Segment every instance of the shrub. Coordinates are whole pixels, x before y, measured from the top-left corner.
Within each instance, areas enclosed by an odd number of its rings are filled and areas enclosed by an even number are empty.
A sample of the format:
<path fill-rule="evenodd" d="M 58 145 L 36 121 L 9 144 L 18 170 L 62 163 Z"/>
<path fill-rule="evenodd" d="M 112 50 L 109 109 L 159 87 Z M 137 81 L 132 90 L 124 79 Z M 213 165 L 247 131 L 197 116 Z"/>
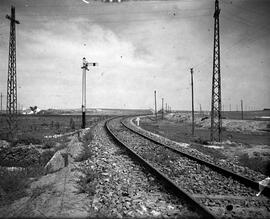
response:
<path fill-rule="evenodd" d="M 90 143 L 93 139 L 93 135 L 91 131 L 90 131 L 84 135 L 83 138 L 83 142 L 88 143 Z"/>
<path fill-rule="evenodd" d="M 60 142 L 62 143 L 57 144 L 55 148 L 56 151 L 62 150 L 62 149 L 66 148 L 66 143 L 64 142 Z"/>
<path fill-rule="evenodd" d="M 12 148 L 13 147 L 19 144 L 29 145 L 32 144 L 41 144 L 42 142 L 43 141 L 39 138 L 37 138 L 33 136 L 27 135 L 22 135 L 24 136 L 19 136 L 17 140 L 14 140 L 11 144 Z"/>
<path fill-rule="evenodd" d="M 266 175 L 269 174 L 269 170 L 270 162 L 268 160 L 264 160 L 263 158 L 259 156 L 253 157 L 249 157 L 247 153 L 240 155 L 238 159 L 241 165 L 249 168 L 258 172 L 260 172 Z"/>
<path fill-rule="evenodd" d="M 78 186 L 79 184 L 79 193 L 86 193 L 91 196 L 93 196 L 95 192 L 96 183 L 98 176 L 98 174 L 93 171 L 90 167 L 86 167 L 88 168 L 81 169 L 81 171 L 84 175 L 79 177 Z"/>
<path fill-rule="evenodd" d="M 50 139 L 47 140 L 47 139 L 43 141 L 42 149 L 43 147 L 43 149 L 47 149 L 52 148 L 56 146 L 56 142 L 54 140 Z"/>
<path fill-rule="evenodd" d="M 196 139 L 195 137 L 193 141 L 199 144 L 208 145 L 208 141 L 204 139 L 203 139 L 200 137 L 196 137 Z"/>
<path fill-rule="evenodd" d="M 82 146 L 83 148 L 83 149 L 80 154 L 79 154 L 77 158 L 75 158 L 75 162 L 80 162 L 88 159 L 92 157 L 92 155 L 93 155 L 89 146 L 88 146 L 93 139 L 93 135 L 91 131 L 88 132 L 82 137 L 83 138 L 78 140 L 83 142 Z"/>
<path fill-rule="evenodd" d="M 93 155 L 93 154 L 89 146 L 88 145 L 88 144 L 83 143 L 83 149 L 80 153 L 74 160 L 76 162 L 80 162 L 88 159 L 92 157 Z"/>
<path fill-rule="evenodd" d="M 4 195 L 1 200 L 0 205 L 6 205 L 11 203 L 15 200 L 19 199 L 26 196 L 27 194 L 27 189 L 29 186 L 29 178 L 31 177 L 35 177 L 40 176 L 44 174 L 44 168 L 40 166 L 31 166 L 33 167 L 28 167 L 21 170 L 9 171 L 5 169 L 4 168 L 0 169 L 0 188 L 2 188 Z"/>
<path fill-rule="evenodd" d="M 0 186 L 7 194 L 10 193 L 16 193 L 26 188 L 26 176 L 24 171 L 9 171 L 5 169 L 1 169 L 0 172 Z"/>
<path fill-rule="evenodd" d="M 70 128 L 71 130 L 75 130 L 75 123 L 73 119 L 74 118 L 70 118 Z"/>
<path fill-rule="evenodd" d="M 48 124 L 44 122 L 40 125 L 46 127 L 48 126 Z"/>
<path fill-rule="evenodd" d="M 57 122 L 55 124 L 56 129 L 59 129 L 60 128 L 60 124 L 61 123 Z"/>

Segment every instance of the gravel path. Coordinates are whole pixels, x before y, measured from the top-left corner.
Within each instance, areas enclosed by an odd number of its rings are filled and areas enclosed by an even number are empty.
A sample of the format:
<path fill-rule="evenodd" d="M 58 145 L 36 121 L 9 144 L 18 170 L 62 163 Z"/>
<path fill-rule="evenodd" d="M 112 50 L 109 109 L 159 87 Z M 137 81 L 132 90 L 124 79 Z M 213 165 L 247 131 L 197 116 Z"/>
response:
<path fill-rule="evenodd" d="M 226 177 L 212 170 L 207 167 L 187 158 L 174 153 L 174 152 L 159 145 L 151 142 L 126 129 L 124 126 L 119 123 L 119 120 L 113 120 L 111 124 L 112 128 L 117 130 L 116 135 L 129 145 L 134 150 L 145 159 L 187 191 L 195 196 L 198 196 L 201 202 L 220 216 L 224 215 L 226 213 L 224 209 L 227 205 L 232 205 L 238 208 L 238 213 L 240 217 L 248 215 L 259 218 L 270 216 L 269 210 L 267 214 L 267 208 L 270 204 L 269 200 L 262 197 L 255 199 L 256 191 L 253 190 L 247 187 L 235 180 Z M 242 208 L 247 208 L 247 207 L 256 209 L 253 215 Z M 233 198 L 235 197 L 241 197 L 239 198 Z"/>
<path fill-rule="evenodd" d="M 198 217 L 196 213 L 188 209 L 184 201 L 179 201 L 178 198 L 167 193 L 163 188 L 152 176 L 143 171 L 142 167 L 138 163 L 134 163 L 126 154 L 122 149 L 115 145 L 107 134 L 104 128 L 104 123 L 99 123 L 94 130 L 94 139 L 90 146 L 94 154 L 93 159 L 86 161 L 83 165 L 90 165 L 95 171 L 101 173 L 96 187 L 92 205 L 98 216 L 116 217 L 120 218 L 125 217 L 166 217 L 181 217 L 185 216 Z"/>

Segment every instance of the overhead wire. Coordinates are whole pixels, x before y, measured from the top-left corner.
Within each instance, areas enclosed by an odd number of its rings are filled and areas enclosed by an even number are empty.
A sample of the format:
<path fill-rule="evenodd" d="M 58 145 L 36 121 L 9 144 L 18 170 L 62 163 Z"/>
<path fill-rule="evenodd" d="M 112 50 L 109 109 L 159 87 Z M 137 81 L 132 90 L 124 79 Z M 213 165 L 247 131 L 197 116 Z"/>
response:
<path fill-rule="evenodd" d="M 268 29 L 270 31 L 270 27 L 269 24 L 263 24 L 258 27 L 255 28 L 255 35 L 254 34 L 254 32 L 249 34 L 246 31 L 245 37 L 240 39 L 236 42 L 230 47 L 225 49 L 226 50 L 222 50 L 222 55 L 225 55 L 236 47 L 244 41 L 253 42 L 259 40 L 258 35 L 257 38 L 254 38 L 256 34 L 259 30 Z M 255 24 L 246 22 L 247 20 L 243 18 L 241 18 L 225 10 L 222 11 L 225 12 L 225 16 L 223 12 L 223 16 L 227 19 L 234 20 L 234 18 L 237 18 L 237 21 L 250 27 L 251 27 Z M 203 65 L 207 62 L 208 62 L 211 57 L 212 59 L 212 54 L 210 55 L 202 61 L 194 66 L 194 68 L 198 68 L 198 67 Z M 253 33 L 254 37 L 250 38 L 250 35 L 251 37 Z M 226 15 L 227 12 L 231 16 Z M 270 33 L 269 31 L 266 35 L 269 34 L 270 34 Z"/>

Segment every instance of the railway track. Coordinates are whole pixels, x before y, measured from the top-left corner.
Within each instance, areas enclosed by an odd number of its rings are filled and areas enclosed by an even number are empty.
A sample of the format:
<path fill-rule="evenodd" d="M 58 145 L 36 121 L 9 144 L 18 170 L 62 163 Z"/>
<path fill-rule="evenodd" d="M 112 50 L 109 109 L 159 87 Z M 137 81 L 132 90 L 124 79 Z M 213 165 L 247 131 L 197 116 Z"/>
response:
<path fill-rule="evenodd" d="M 269 197 L 264 196 L 260 197 L 256 197 L 256 182 L 250 183 L 249 179 L 238 176 L 234 173 L 215 166 L 212 164 L 208 164 L 203 161 L 185 154 L 180 153 L 159 142 L 155 141 L 131 128 L 127 121 L 122 122 L 123 118 L 116 118 L 106 122 L 106 128 L 121 145 L 127 148 L 132 155 L 142 163 L 164 183 L 166 187 L 173 191 L 180 196 L 184 197 L 194 205 L 203 216 L 208 217 L 233 217 L 244 218 L 248 217 L 253 218 L 270 218 L 270 204 Z"/>

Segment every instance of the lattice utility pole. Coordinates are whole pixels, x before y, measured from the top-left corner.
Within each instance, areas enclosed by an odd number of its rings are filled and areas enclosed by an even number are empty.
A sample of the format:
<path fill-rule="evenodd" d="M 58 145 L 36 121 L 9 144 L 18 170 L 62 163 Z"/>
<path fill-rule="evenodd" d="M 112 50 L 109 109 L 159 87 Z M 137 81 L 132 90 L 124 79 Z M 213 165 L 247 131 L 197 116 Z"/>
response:
<path fill-rule="evenodd" d="M 15 19 L 15 8 L 13 5 L 11 8 L 11 16 L 7 15 L 6 14 L 6 18 L 10 20 L 10 29 L 9 50 L 8 70 L 7 91 L 7 105 L 6 109 L 7 113 L 7 118 L 9 137 L 12 138 L 14 137 L 16 129 L 17 129 L 17 87 L 16 66 L 16 31 L 15 24 L 20 24 L 18 23 L 20 22 Z"/>
<path fill-rule="evenodd" d="M 92 66 L 97 66 L 98 64 L 94 62 L 94 63 L 87 62 L 85 57 L 84 59 L 83 57 L 83 66 L 81 68 L 83 69 L 82 80 L 82 126 L 81 126 L 84 130 L 85 126 L 86 122 L 85 123 L 86 109 L 86 70 L 89 71 L 88 67 L 89 65 Z"/>
<path fill-rule="evenodd" d="M 221 113 L 221 85 L 220 64 L 220 43 L 219 22 L 219 13 L 220 15 L 219 1 L 215 0 L 215 4 L 214 23 L 214 40 L 213 61 L 213 66 L 212 87 L 212 93 L 211 114 L 211 136 L 210 134 L 211 141 L 221 141 L 222 122 Z"/>

